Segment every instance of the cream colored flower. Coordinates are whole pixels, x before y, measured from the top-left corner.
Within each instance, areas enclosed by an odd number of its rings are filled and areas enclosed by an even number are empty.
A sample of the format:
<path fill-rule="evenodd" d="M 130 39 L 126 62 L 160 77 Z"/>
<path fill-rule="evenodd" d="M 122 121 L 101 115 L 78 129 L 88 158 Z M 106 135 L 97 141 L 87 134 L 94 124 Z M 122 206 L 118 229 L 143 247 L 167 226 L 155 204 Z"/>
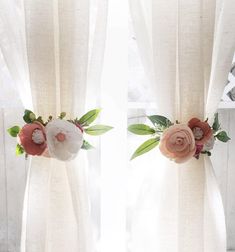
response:
<path fill-rule="evenodd" d="M 46 127 L 46 132 L 48 151 L 50 156 L 64 161 L 71 160 L 75 158 L 83 143 L 83 135 L 80 129 L 74 125 L 74 124 L 64 120 L 58 119 L 57 119 L 48 123 Z"/>
<path fill-rule="evenodd" d="M 171 126 L 163 132 L 163 134 L 160 143 L 159 148 L 163 155 L 176 162 L 177 163 L 181 163 L 185 162 L 194 156 L 196 149 L 194 136 L 191 129 L 186 125 L 182 124 L 177 124 L 172 126 Z"/>
<path fill-rule="evenodd" d="M 212 150 L 214 146 L 215 140 L 214 136 L 212 135 L 210 139 L 205 143 L 203 147 L 203 151 L 208 151 Z"/>

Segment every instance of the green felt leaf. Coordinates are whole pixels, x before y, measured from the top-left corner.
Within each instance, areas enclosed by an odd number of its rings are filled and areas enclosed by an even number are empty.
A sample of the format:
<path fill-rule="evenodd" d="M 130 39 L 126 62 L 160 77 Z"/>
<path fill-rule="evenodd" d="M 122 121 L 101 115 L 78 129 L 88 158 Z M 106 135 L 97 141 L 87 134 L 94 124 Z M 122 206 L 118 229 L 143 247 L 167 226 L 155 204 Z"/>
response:
<path fill-rule="evenodd" d="M 80 118 L 77 122 L 82 126 L 89 126 L 98 116 L 101 110 L 99 109 L 96 109 L 92 110 L 88 112 Z"/>
<path fill-rule="evenodd" d="M 200 153 L 205 154 L 209 156 L 211 156 L 212 155 L 210 151 L 203 151 Z"/>
<path fill-rule="evenodd" d="M 166 128 L 167 128 L 172 125 L 172 122 L 167 118 L 163 116 L 159 115 L 151 115 L 153 116 L 148 116 L 148 118 L 153 124 L 155 126 Z"/>
<path fill-rule="evenodd" d="M 83 143 L 82 147 L 81 148 L 85 150 L 89 150 L 94 148 L 88 141 L 84 140 Z"/>
<path fill-rule="evenodd" d="M 214 117 L 214 121 L 212 127 L 214 133 L 218 131 L 220 128 L 219 120 L 218 117 L 218 113 L 215 113 Z"/>
<path fill-rule="evenodd" d="M 16 154 L 17 156 L 21 155 L 25 152 L 23 147 L 21 145 L 17 144 L 16 149 Z"/>
<path fill-rule="evenodd" d="M 26 123 L 31 123 L 36 120 L 36 115 L 31 111 L 26 109 L 24 113 L 24 114 L 23 118 Z"/>
<path fill-rule="evenodd" d="M 217 133 L 215 137 L 219 140 L 223 142 L 227 142 L 231 139 L 230 138 L 225 131 L 222 131 L 218 133 L 218 135 Z"/>
<path fill-rule="evenodd" d="M 34 121 L 36 121 L 42 124 L 43 125 L 45 125 L 45 123 L 42 118 L 42 116 L 40 116 Z"/>
<path fill-rule="evenodd" d="M 17 136 L 20 131 L 20 127 L 18 126 L 14 126 L 8 129 L 7 130 L 8 133 L 13 137 L 17 137 Z"/>
<path fill-rule="evenodd" d="M 90 127 L 85 129 L 85 132 L 90 135 L 96 136 L 101 135 L 112 129 L 113 127 L 106 125 L 93 125 L 95 126 L 90 126 Z"/>
<path fill-rule="evenodd" d="M 152 128 L 147 125 L 143 124 L 132 124 L 134 125 L 130 125 L 128 128 L 129 131 L 137 135 L 151 135 L 155 133 L 156 132 L 155 129 Z"/>
<path fill-rule="evenodd" d="M 66 116 L 66 112 L 61 112 L 59 116 L 60 119 L 62 119 Z"/>
<path fill-rule="evenodd" d="M 138 147 L 134 153 L 133 154 L 131 158 L 131 160 L 132 160 L 137 157 L 144 154 L 145 153 L 151 150 L 156 147 L 159 143 L 160 142 L 160 138 L 153 138 L 151 139 L 150 139 L 146 141 Z"/>

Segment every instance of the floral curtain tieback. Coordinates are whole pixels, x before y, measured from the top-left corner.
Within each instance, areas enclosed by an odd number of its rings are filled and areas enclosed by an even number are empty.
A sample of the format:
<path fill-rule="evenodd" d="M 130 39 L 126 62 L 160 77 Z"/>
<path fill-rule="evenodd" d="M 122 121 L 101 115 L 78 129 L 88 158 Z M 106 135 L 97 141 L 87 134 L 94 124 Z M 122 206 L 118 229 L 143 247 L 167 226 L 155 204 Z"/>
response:
<path fill-rule="evenodd" d="M 16 148 L 16 155 L 21 155 L 21 154 L 42 156 L 54 158 L 64 161 L 72 160 L 76 157 L 80 149 L 88 150 L 94 147 L 89 142 L 84 139 L 84 133 L 94 136 L 102 135 L 113 128 L 110 126 L 98 124 L 90 126 L 100 113 L 100 109 L 94 109 L 85 114 L 79 119 L 73 119 L 65 120 L 66 113 L 62 112 L 59 117 L 55 119 L 51 116 L 48 117 L 47 121 L 44 121 L 41 116 L 37 117 L 31 110 L 25 110 L 23 118 L 26 123 L 21 129 L 19 126 L 13 126 L 6 131 L 13 137 L 17 137 L 18 141 Z"/>
<path fill-rule="evenodd" d="M 167 118 L 163 116 L 159 115 L 152 115 L 147 117 L 152 123 L 154 127 L 149 126 L 144 124 L 134 124 L 129 126 L 128 129 L 131 132 L 138 135 L 152 135 L 152 138 L 146 141 L 141 145 L 137 149 L 132 156 L 131 159 L 133 159 L 149 151 L 159 145 L 159 149 L 163 155 L 177 163 L 182 163 L 187 161 L 193 157 L 199 159 L 200 154 L 206 154 L 211 157 L 211 152 L 210 152 L 213 148 L 215 140 L 217 139 L 223 142 L 227 142 L 230 138 L 225 131 L 221 130 L 218 117 L 218 113 L 216 113 L 214 118 L 214 122 L 212 126 L 208 125 L 208 120 L 202 121 L 197 118 L 191 118 L 187 124 L 178 123 L 178 121 L 174 124 Z"/>

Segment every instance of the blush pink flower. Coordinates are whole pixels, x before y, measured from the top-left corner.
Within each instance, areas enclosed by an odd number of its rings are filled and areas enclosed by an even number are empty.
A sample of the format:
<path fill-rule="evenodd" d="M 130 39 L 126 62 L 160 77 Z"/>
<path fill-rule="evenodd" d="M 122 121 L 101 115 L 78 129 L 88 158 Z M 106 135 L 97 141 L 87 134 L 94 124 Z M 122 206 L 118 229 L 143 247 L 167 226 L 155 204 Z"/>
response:
<path fill-rule="evenodd" d="M 26 153 L 32 155 L 42 155 L 42 154 L 45 150 L 47 146 L 46 141 L 45 130 L 43 125 L 37 122 L 38 123 L 32 123 L 24 125 L 24 126 L 19 133 L 19 142 L 23 147 Z"/>
<path fill-rule="evenodd" d="M 192 118 L 188 123 L 188 125 L 191 129 L 193 132 L 196 143 L 196 144 L 203 145 L 210 139 L 213 133 L 212 130 L 210 126 L 207 122 L 201 121 L 200 119 L 196 118 Z"/>
<path fill-rule="evenodd" d="M 163 132 L 163 134 L 160 143 L 159 148 L 162 154 L 177 163 L 181 163 L 185 162 L 194 156 L 196 149 L 194 136 L 191 130 L 187 125 L 183 124 L 178 124 L 171 126 Z"/>

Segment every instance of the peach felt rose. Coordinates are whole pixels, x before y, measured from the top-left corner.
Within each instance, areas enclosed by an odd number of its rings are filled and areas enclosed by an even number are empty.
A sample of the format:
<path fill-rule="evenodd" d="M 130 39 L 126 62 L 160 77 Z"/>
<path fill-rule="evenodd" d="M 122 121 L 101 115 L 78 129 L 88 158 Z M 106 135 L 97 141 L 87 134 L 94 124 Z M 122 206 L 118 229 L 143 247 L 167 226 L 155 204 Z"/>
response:
<path fill-rule="evenodd" d="M 47 146 L 46 141 L 46 139 L 44 127 L 42 124 L 38 123 L 29 123 L 31 124 L 26 124 L 21 130 L 18 135 L 20 144 L 22 145 L 26 153 L 32 155 L 42 155 L 42 154 L 45 150 Z"/>
<path fill-rule="evenodd" d="M 193 133 L 196 143 L 196 144 L 203 145 L 210 139 L 213 133 L 211 128 L 210 125 L 206 122 L 202 121 L 197 118 L 192 118 L 188 123 L 188 125 L 191 129 Z"/>
<path fill-rule="evenodd" d="M 181 163 L 185 162 L 194 156 L 196 149 L 195 143 L 194 136 L 191 130 L 187 125 L 183 124 L 177 124 L 172 126 L 171 126 L 163 132 L 163 134 L 160 143 L 159 148 L 162 154 L 177 163 Z"/>

